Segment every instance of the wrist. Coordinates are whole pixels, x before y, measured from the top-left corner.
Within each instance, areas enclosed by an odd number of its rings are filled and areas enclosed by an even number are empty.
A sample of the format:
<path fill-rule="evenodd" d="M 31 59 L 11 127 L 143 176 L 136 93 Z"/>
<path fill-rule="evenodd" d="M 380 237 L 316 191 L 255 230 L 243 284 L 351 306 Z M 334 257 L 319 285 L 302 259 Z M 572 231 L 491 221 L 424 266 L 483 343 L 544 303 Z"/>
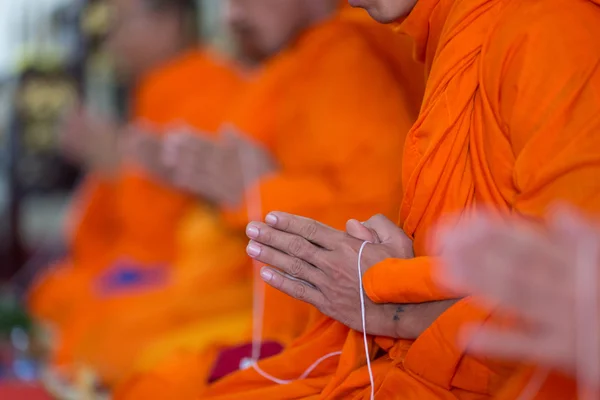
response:
<path fill-rule="evenodd" d="M 395 338 L 409 339 L 413 340 L 416 339 L 425 331 L 448 309 L 459 301 L 459 299 L 438 301 L 416 304 L 404 304 L 388 305 L 394 308 L 394 330 Z"/>
<path fill-rule="evenodd" d="M 410 339 L 409 329 L 410 325 L 406 321 L 404 314 L 404 306 L 399 304 L 393 304 L 389 303 L 387 304 L 376 305 L 380 310 L 380 323 L 377 325 L 380 327 L 379 332 L 374 333 L 377 334 L 375 335 L 389 337 L 395 339 Z"/>

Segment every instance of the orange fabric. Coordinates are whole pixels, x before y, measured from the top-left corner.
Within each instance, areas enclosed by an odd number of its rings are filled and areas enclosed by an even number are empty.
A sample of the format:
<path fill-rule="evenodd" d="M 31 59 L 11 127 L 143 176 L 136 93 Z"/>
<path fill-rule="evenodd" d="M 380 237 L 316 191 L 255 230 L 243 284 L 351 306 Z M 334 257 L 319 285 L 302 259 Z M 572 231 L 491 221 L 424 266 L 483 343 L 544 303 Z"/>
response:
<path fill-rule="evenodd" d="M 64 264 L 41 277 L 30 293 L 30 308 L 36 317 L 58 327 L 59 343 L 54 359 L 58 365 L 78 363 L 90 365 L 106 383 L 113 384 L 124 377 L 148 346 L 170 330 L 182 329 L 182 325 L 227 314 L 246 321 L 249 315 L 250 283 L 248 279 L 244 237 L 240 232 L 233 233 L 222 221 L 217 210 L 201 204 L 193 196 L 172 188 L 145 173 L 132 163 L 126 163 L 115 182 L 106 182 L 92 176 L 88 178 L 77 202 L 71 224 L 73 228 L 69 258 Z M 172 124 L 183 122 L 207 134 L 215 134 L 223 121 L 231 103 L 242 88 L 243 81 L 231 67 L 207 52 L 192 50 L 157 68 L 141 80 L 135 98 L 133 122 L 145 121 L 162 133 Z M 164 281 L 155 286 L 108 294 L 99 291 L 99 281 L 115 264 L 122 261 L 134 263 L 138 267 L 152 269 L 160 267 L 165 269 Z M 193 262 L 178 254 L 194 254 L 198 251 L 204 252 L 204 257 L 194 257 Z M 205 294 L 210 301 L 196 301 L 198 294 Z M 190 219 L 195 220 L 193 227 L 185 223 Z M 215 290 L 219 286 L 225 286 L 221 293 Z"/>
<path fill-rule="evenodd" d="M 440 249 L 428 249 L 429 230 L 442 215 L 485 204 L 505 213 L 515 212 L 541 218 L 550 204 L 558 200 L 571 202 L 588 211 L 600 212 L 600 183 L 596 178 L 600 172 L 600 116 L 598 112 L 600 96 L 600 26 L 597 22 L 600 15 L 596 0 L 545 0 L 541 2 L 525 2 L 509 0 L 420 0 L 400 28 L 415 39 L 417 57 L 427 69 L 427 86 L 421 112 L 406 141 L 403 163 L 404 196 L 399 219 L 405 231 L 414 238 L 417 260 L 386 260 L 365 274 L 365 286 L 369 296 L 379 302 L 424 302 L 452 297 L 433 287 L 431 273 L 435 268 L 435 255 Z M 415 341 L 373 338 L 374 349 L 383 352 L 373 363 L 377 398 L 436 399 L 482 399 L 497 395 L 515 372 L 515 367 L 467 355 L 456 345 L 458 332 L 465 322 L 489 320 L 491 312 L 478 308 L 468 297 L 448 310 Z M 330 352 L 344 349 L 339 362 L 323 364 L 307 379 L 282 386 L 271 383 L 252 370 L 238 372 L 211 387 L 202 399 L 253 399 L 276 398 L 367 399 L 370 392 L 361 334 L 349 330 L 335 321 L 323 319 L 279 356 L 261 362 L 262 369 L 282 379 L 296 379 L 313 361 Z"/>
<path fill-rule="evenodd" d="M 530 368 L 525 368 L 516 374 L 501 391 L 497 397 L 498 400 L 510 400 L 523 398 L 525 392 L 532 394 L 526 397 L 533 400 L 551 400 L 555 399 L 574 400 L 578 399 L 576 384 L 573 379 L 557 373 L 549 373 L 547 370 Z"/>
<path fill-rule="evenodd" d="M 411 44 L 407 37 L 396 35 L 386 27 L 375 23 L 361 10 L 345 9 L 327 21 L 307 31 L 287 49 L 270 61 L 234 109 L 231 121 L 236 128 L 261 143 L 274 155 L 280 167 L 280 171 L 255 183 L 262 196 L 262 214 L 275 210 L 287 211 L 318 219 L 341 229 L 350 217 L 365 219 L 378 212 L 395 216 L 401 194 L 400 163 L 398 159 L 405 135 L 417 116 L 423 91 L 423 69 L 411 60 Z M 314 323 L 318 325 L 323 317 L 314 309 L 267 287 L 263 338 L 288 344 Z M 154 393 L 153 399 L 184 398 L 190 384 L 196 387 L 198 396 L 202 399 L 203 382 L 184 383 L 185 368 L 199 356 L 192 354 L 183 354 L 180 369 L 165 365 L 129 383 L 129 388 L 121 388 L 117 400 L 144 398 L 153 381 L 172 382 Z M 248 221 L 246 204 L 237 209 L 224 210 L 230 227 L 243 229 Z M 315 359 L 304 357 L 297 367 L 305 369 Z M 366 76 L 369 80 L 368 85 L 363 82 Z M 271 371 L 278 376 L 278 370 Z"/>
<path fill-rule="evenodd" d="M 267 65 L 264 75 L 245 96 L 232 116 L 233 125 L 265 145 L 275 155 L 282 171 L 256 184 L 261 196 L 262 218 L 270 211 L 280 210 L 317 219 L 341 230 L 350 217 L 365 219 L 377 211 L 391 216 L 396 210 L 396 200 L 401 196 L 396 158 L 393 154 L 418 112 L 423 91 L 423 70 L 408 58 L 410 43 L 407 37 L 393 37 L 387 28 L 375 24 L 365 12 L 344 7 L 333 20 L 304 33 L 293 46 Z M 312 308 L 266 286 L 265 339 L 287 342 L 297 337 L 316 316 Z M 248 221 L 246 206 L 227 210 L 225 216 L 232 226 L 243 227 Z M 404 53 L 388 51 L 386 40 L 393 40 Z M 370 89 L 354 78 L 361 76 L 370 76 Z M 261 110 L 268 110 L 275 117 L 266 119 Z M 345 71 L 345 65 L 352 65 L 352 71 Z M 388 104 L 382 104 L 386 96 Z M 399 183 L 393 187 L 390 182 Z"/>

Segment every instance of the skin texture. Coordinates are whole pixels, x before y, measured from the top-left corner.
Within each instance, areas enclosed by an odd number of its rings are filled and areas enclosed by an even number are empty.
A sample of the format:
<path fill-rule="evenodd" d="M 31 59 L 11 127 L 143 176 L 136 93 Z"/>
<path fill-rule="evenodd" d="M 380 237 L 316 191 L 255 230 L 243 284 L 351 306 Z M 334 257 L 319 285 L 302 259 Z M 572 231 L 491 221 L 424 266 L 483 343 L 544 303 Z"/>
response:
<path fill-rule="evenodd" d="M 412 241 L 396 226 L 383 216 L 376 216 L 364 224 L 367 231 L 356 232 L 354 237 L 321 224 L 313 220 L 282 213 L 271 213 L 266 218 L 266 224 L 253 223 L 248 226 L 246 232 L 251 241 L 247 249 L 250 256 L 262 263 L 275 266 L 279 269 L 264 267 L 260 275 L 269 285 L 299 300 L 310 303 L 326 315 L 357 331 L 362 331 L 362 322 L 355 310 L 360 307 L 359 284 L 355 263 L 361 243 L 366 240 L 372 243 L 365 248 L 361 264 L 363 274 L 372 266 L 389 258 L 404 259 L 413 258 Z M 408 339 L 415 339 L 443 312 L 454 302 L 436 302 L 428 304 L 377 304 L 366 298 L 367 334 Z"/>
<path fill-rule="evenodd" d="M 374 20 L 384 23 L 389 23 L 397 20 L 400 18 L 406 17 L 414 7 L 418 0 L 349 0 L 350 4 L 355 7 L 359 7 L 365 9 L 371 16 Z"/>

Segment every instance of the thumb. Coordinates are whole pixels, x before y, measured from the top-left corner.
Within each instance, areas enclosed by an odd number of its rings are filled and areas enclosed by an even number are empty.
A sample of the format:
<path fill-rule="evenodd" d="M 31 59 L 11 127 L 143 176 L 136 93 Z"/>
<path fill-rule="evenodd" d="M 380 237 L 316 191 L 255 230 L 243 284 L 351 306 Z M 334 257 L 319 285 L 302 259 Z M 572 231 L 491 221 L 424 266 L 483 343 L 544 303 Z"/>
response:
<path fill-rule="evenodd" d="M 398 239 L 399 230 L 402 234 L 402 240 L 406 236 L 398 226 L 393 222 L 383 215 L 379 214 L 372 217 L 364 223 L 365 228 L 367 228 L 375 233 L 381 243 L 395 241 L 393 240 Z"/>
<path fill-rule="evenodd" d="M 368 241 L 375 244 L 381 243 L 378 236 L 376 232 L 366 227 L 360 222 L 357 220 L 353 219 L 346 222 L 346 230 L 347 234 L 357 239 L 364 241 Z"/>

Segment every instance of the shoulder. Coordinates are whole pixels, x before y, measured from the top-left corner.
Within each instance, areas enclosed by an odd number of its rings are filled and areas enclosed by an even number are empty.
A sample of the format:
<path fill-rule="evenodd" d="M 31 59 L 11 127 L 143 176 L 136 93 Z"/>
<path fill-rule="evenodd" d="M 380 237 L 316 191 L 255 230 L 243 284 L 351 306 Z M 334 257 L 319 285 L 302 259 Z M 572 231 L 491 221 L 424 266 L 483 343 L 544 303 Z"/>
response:
<path fill-rule="evenodd" d="M 589 0 L 510 0 L 503 14 L 489 36 L 483 50 L 482 67 L 483 82 L 491 92 L 499 90 L 498 97 L 515 99 L 539 96 L 541 92 L 550 94 L 552 88 L 566 92 L 575 92 L 590 82 L 596 86 L 590 90 L 599 90 L 600 69 L 600 7 Z"/>
<path fill-rule="evenodd" d="M 590 0 L 529 0 L 521 1 L 511 0 L 491 33 L 488 43 L 488 49 L 494 56 L 509 56 L 525 52 L 529 58 L 545 59 L 557 57 L 562 58 L 577 58 L 578 63 L 600 57 L 600 5 L 596 4 Z"/>

